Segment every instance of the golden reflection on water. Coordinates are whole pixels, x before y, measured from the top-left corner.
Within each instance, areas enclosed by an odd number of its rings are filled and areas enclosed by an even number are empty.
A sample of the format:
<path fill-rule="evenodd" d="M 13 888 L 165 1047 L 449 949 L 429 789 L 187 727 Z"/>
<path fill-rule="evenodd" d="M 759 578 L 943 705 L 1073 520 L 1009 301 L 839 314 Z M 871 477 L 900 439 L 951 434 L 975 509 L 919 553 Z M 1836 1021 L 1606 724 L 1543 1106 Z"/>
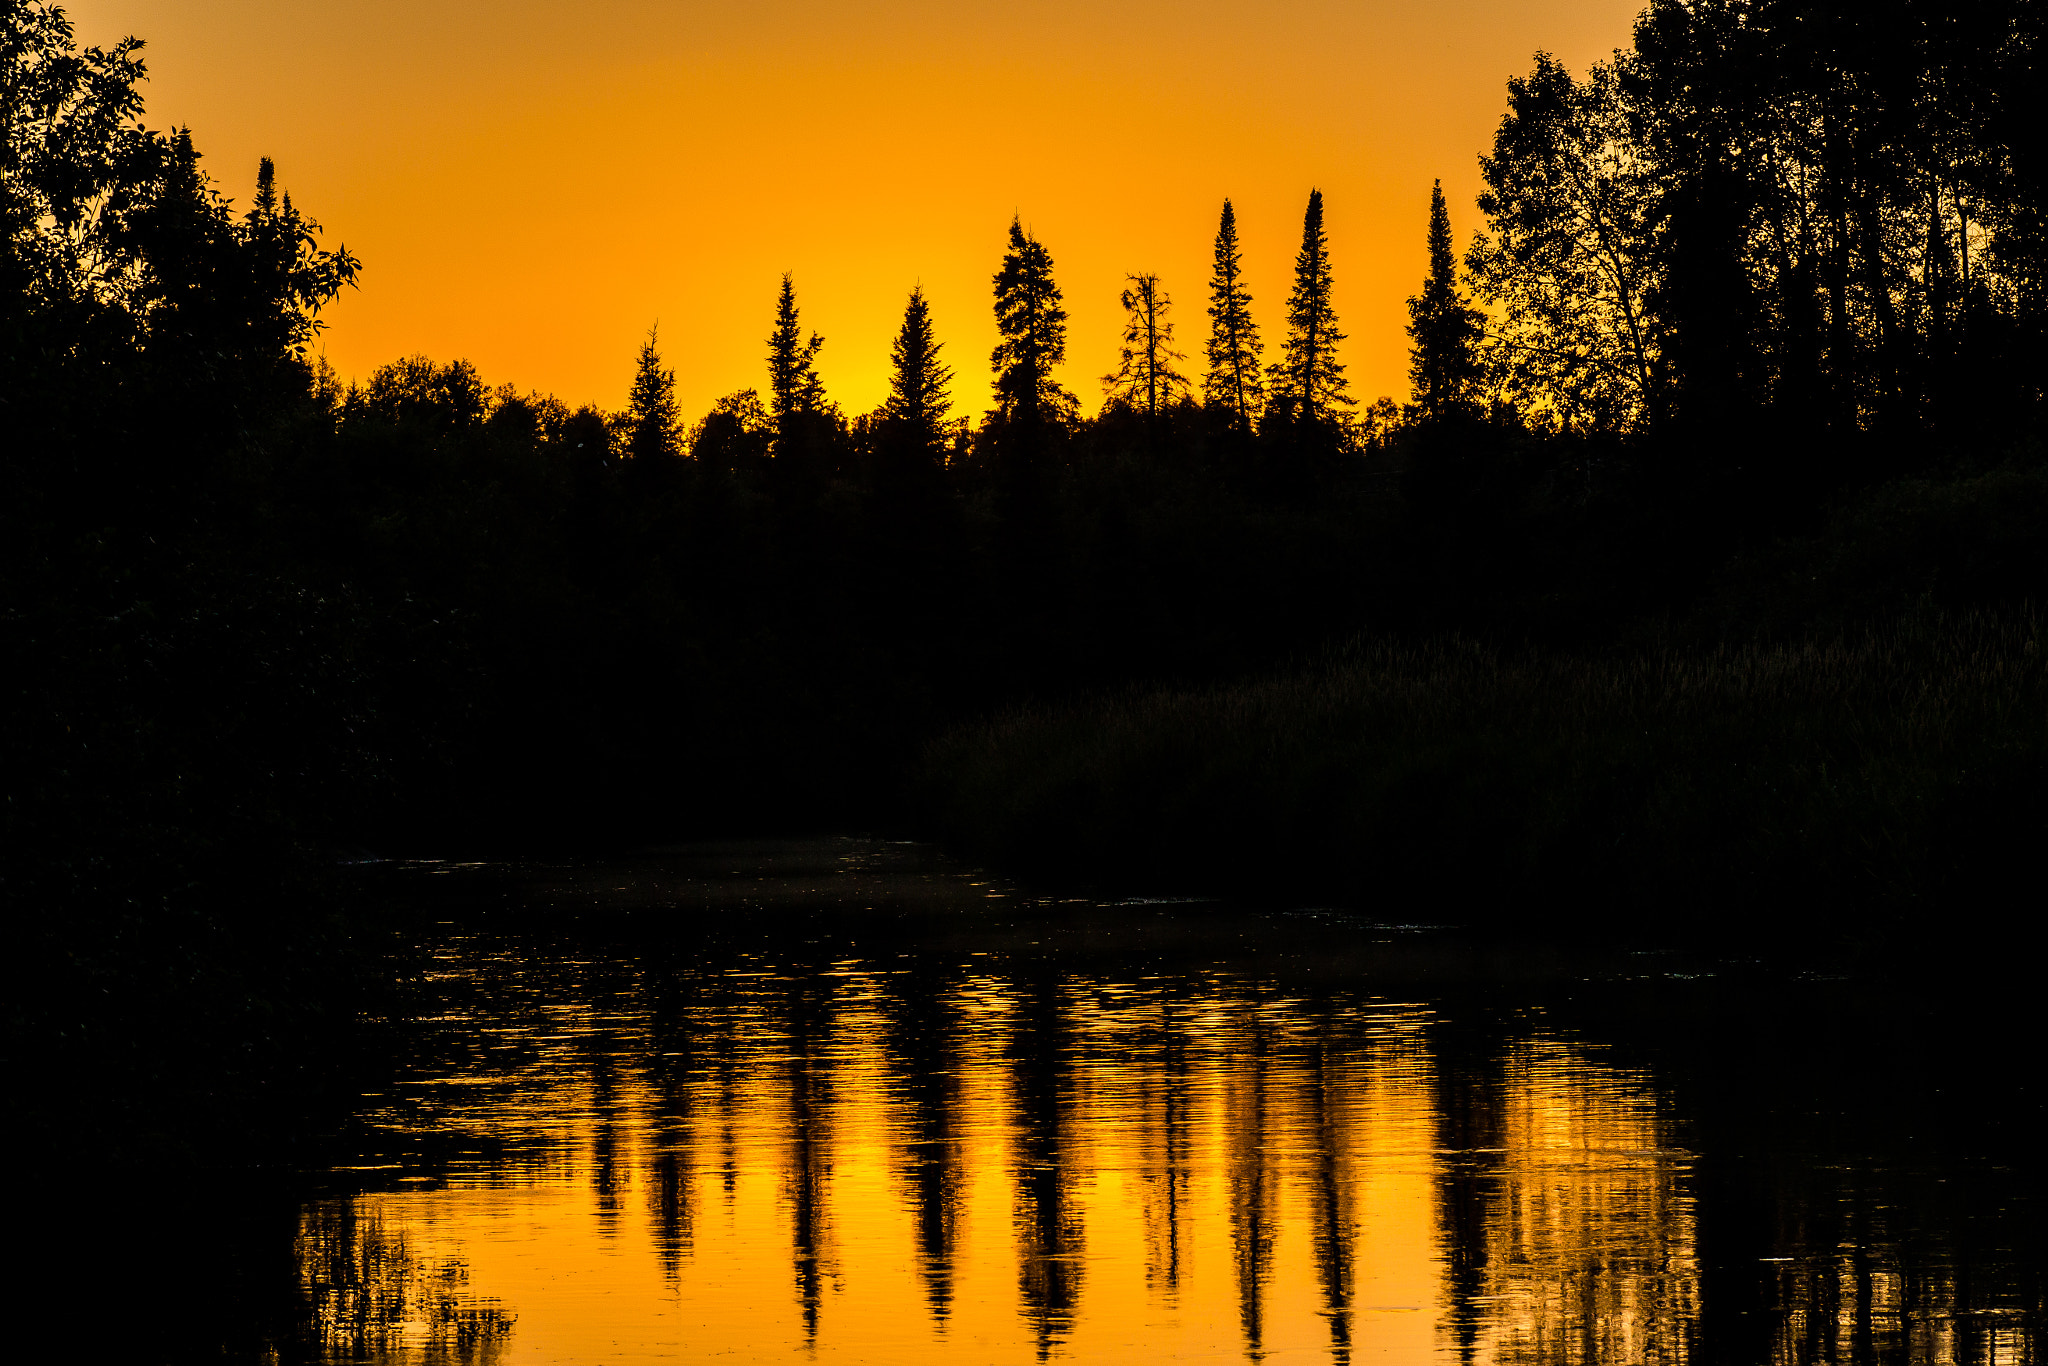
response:
<path fill-rule="evenodd" d="M 1596 1066 L 1581 1052 L 1541 1038 L 1514 1046 L 1502 1070 L 1492 1143 L 1464 1159 L 1494 1179 L 1483 1183 L 1470 1236 L 1483 1250 L 1482 1303 L 1496 1311 L 1468 1327 L 1464 1341 L 1482 1343 L 1487 1361 L 1548 1363 L 1681 1362 L 1688 1359 L 1687 1331 L 1698 1309 L 1694 1213 L 1683 1182 L 1690 1155 L 1667 1145 L 1656 1099 L 1645 1085 L 1623 1073 Z"/>
<path fill-rule="evenodd" d="M 440 1026 L 451 1050 L 376 1116 L 393 1131 L 469 1150 L 434 1177 L 308 1207 L 299 1234 L 301 1276 L 329 1359 L 386 1361 L 915 1360 L 1683 1362 L 1699 1294 L 1688 1164 L 1646 1079 L 1567 1042 L 1532 1031 L 1475 1074 L 1447 1078 L 1433 1053 L 1430 1008 L 1362 997 L 1295 1000 L 1241 980 L 1135 982 L 963 973 L 943 981 L 856 963 L 789 977 L 763 967 L 666 979 L 563 982 L 504 957 L 447 968 L 479 979 Z"/>

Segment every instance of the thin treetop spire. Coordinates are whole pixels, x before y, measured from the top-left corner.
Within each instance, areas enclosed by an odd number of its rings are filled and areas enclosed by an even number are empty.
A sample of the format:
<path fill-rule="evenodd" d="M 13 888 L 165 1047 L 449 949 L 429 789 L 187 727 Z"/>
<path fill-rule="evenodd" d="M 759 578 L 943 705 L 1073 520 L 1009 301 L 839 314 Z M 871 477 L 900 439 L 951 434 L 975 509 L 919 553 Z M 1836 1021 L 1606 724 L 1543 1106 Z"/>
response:
<path fill-rule="evenodd" d="M 1458 287 L 1451 229 L 1440 182 L 1436 181 L 1431 192 L 1428 233 L 1429 272 L 1419 295 L 1408 299 L 1410 322 L 1407 330 L 1413 342 L 1410 372 L 1416 406 L 1426 420 L 1442 419 L 1468 405 L 1480 370 L 1476 351 L 1483 334 L 1483 315 L 1469 306 Z"/>
<path fill-rule="evenodd" d="M 1246 434 L 1254 428 L 1266 398 L 1261 363 L 1263 344 L 1250 314 L 1251 297 L 1244 285 L 1234 208 L 1229 198 L 1224 199 L 1215 245 L 1209 308 L 1211 331 L 1206 354 L 1208 369 L 1203 381 L 1204 396 L 1209 405 L 1228 413 L 1232 427 Z"/>
<path fill-rule="evenodd" d="M 1322 194 L 1312 189 L 1304 218 L 1302 244 L 1296 260 L 1294 285 L 1288 301 L 1288 333 L 1283 350 L 1283 359 L 1267 368 L 1273 385 L 1273 400 L 1291 420 L 1310 426 L 1342 424 L 1341 408 L 1355 405 L 1343 367 L 1336 357 L 1336 345 L 1345 340 L 1332 305 L 1332 284 Z"/>

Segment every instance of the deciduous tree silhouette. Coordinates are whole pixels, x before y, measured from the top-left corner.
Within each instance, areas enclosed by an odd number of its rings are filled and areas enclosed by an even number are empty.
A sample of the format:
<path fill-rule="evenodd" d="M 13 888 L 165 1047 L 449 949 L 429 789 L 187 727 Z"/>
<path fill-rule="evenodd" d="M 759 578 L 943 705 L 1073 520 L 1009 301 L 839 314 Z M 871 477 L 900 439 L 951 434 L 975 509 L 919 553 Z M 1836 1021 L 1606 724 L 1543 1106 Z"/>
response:
<path fill-rule="evenodd" d="M 1489 348 L 1495 383 L 1537 423 L 1575 430 L 1625 430 L 1659 411 L 1665 339 L 1661 322 L 1648 308 L 1659 271 L 1653 248 L 1652 170 L 1630 132 L 1637 119 L 1631 91 L 1613 65 L 1597 65 L 1579 82 L 1549 55 L 1539 53 L 1532 74 L 1509 82 L 1509 110 L 1480 166 L 1487 186 L 1478 203 L 1489 224 L 1468 252 L 1468 266 L 1483 298 L 1502 312 Z"/>
<path fill-rule="evenodd" d="M 1210 286 L 1211 331 L 1206 354 L 1208 369 L 1203 381 L 1204 398 L 1211 407 L 1227 413 L 1231 427 L 1243 435 L 1252 432 L 1258 421 L 1266 395 L 1261 366 L 1262 342 L 1250 311 L 1251 297 L 1244 285 L 1234 208 L 1226 197 L 1214 246 L 1214 266 Z"/>
<path fill-rule="evenodd" d="M 355 281 L 360 266 L 346 250 L 318 250 L 319 225 L 298 212 L 277 187 L 274 164 L 261 160 L 252 210 L 238 223 L 208 177 L 186 129 L 154 143 L 156 161 L 150 185 L 112 194 L 132 200 L 102 225 L 118 255 L 127 255 L 131 265 L 104 298 L 140 325 L 161 376 L 181 375 L 175 386 L 196 403 L 205 387 L 248 382 L 302 389 L 310 372 L 305 351 L 320 327 L 317 311 Z"/>
<path fill-rule="evenodd" d="M 1302 243 L 1296 260 L 1294 284 L 1288 302 L 1288 331 L 1281 360 L 1268 367 L 1272 388 L 1269 412 L 1305 433 L 1314 433 L 1323 438 L 1340 434 L 1346 419 L 1344 410 L 1355 404 L 1335 348 L 1344 340 L 1332 303 L 1332 283 L 1321 192 L 1312 189 L 1305 213 Z"/>
<path fill-rule="evenodd" d="M 1146 414 L 1156 441 L 1158 421 L 1163 410 L 1190 398 L 1190 384 L 1174 365 L 1186 356 L 1172 347 L 1173 325 L 1167 318 L 1172 303 L 1155 273 L 1127 275 L 1127 285 L 1119 299 L 1127 314 L 1118 370 L 1103 379 L 1111 400 L 1125 404 Z"/>
<path fill-rule="evenodd" d="M 769 458 L 777 428 L 757 390 L 749 388 L 721 397 L 688 436 L 690 457 L 703 469 L 727 472 L 756 465 Z"/>
<path fill-rule="evenodd" d="M 1772 5 L 1748 0 L 1701 0 L 1683 5 L 1666 2 L 1650 5 L 1637 24 L 1634 47 L 1622 67 L 1633 105 L 1632 143 L 1657 171 L 1649 186 L 1658 268 L 1651 303 L 1666 321 L 1667 401 L 1677 422 L 1667 436 L 1710 443 L 1716 463 L 1725 461 L 1729 424 L 1758 425 L 1742 413 L 1765 401 L 1768 389 L 1755 343 L 1761 302 L 1752 282 L 1750 257 L 1755 226 L 1766 217 L 1763 200 L 1772 193 L 1757 128 L 1771 129 L 1763 94 L 1773 62 Z"/>
<path fill-rule="evenodd" d="M 256 344 L 271 353 L 287 355 L 302 363 L 311 341 L 324 325 L 317 318 L 318 309 L 355 283 L 360 266 L 343 245 L 330 252 L 317 248 L 321 226 L 296 209 L 288 192 L 278 189 L 273 161 L 267 157 L 260 159 L 255 200 L 239 232 L 253 279 L 253 302 L 262 322 Z"/>
<path fill-rule="evenodd" d="M 1470 406 L 1473 387 L 1480 373 L 1476 350 L 1483 336 L 1483 315 L 1469 305 L 1458 287 L 1452 235 L 1440 181 L 1432 187 L 1428 231 L 1429 272 L 1420 294 L 1407 301 L 1410 317 L 1408 332 L 1413 342 L 1410 371 L 1416 407 L 1424 421 L 1447 419 Z"/>

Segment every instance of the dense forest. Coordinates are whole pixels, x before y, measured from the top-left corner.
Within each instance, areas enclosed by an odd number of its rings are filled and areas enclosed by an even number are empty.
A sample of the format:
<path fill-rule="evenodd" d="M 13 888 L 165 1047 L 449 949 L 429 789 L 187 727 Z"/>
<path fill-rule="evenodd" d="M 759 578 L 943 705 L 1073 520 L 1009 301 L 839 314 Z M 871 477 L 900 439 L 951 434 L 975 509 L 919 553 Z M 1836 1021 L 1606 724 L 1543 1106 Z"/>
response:
<path fill-rule="evenodd" d="M 317 358 L 320 309 L 375 272 L 326 240 L 266 160 L 244 208 L 205 167 L 192 135 L 143 122 L 141 43 L 84 48 L 48 0 L 5 0 L 0 539 L 8 903 L 40 910 L 34 990 L 15 1009 L 30 1038 L 87 1033 L 76 1002 L 112 990 L 141 1003 L 207 999 L 201 1030 L 243 1052 L 285 1048 L 358 964 L 356 921 L 327 870 L 368 853 L 588 849 L 731 830 L 880 828 L 951 839 L 1019 870 L 1254 891 L 1617 902 L 1679 894 L 1909 912 L 2020 872 L 2048 822 L 2048 693 L 2038 604 L 2048 599 L 2048 223 L 2038 5 L 2029 0 L 1654 0 L 1624 52 L 1578 76 L 1545 55 L 1509 86 L 1469 249 L 1460 254 L 1442 193 L 1416 193 L 1430 264 L 1411 301 L 1412 395 L 1362 403 L 1339 360 L 1342 254 L 1311 191 L 1288 298 L 1250 298 L 1227 199 L 1207 285 L 1130 276 L 1120 363 L 1093 418 L 1063 375 L 1067 320 L 1051 244 L 992 223 L 994 408 L 973 414 L 980 358 L 943 355 L 923 295 L 908 294 L 885 405 L 850 415 L 825 392 L 789 276 L 769 317 L 763 382 L 690 421 L 650 331 L 623 412 L 573 409 L 450 360 L 404 357 L 346 386 Z"/>

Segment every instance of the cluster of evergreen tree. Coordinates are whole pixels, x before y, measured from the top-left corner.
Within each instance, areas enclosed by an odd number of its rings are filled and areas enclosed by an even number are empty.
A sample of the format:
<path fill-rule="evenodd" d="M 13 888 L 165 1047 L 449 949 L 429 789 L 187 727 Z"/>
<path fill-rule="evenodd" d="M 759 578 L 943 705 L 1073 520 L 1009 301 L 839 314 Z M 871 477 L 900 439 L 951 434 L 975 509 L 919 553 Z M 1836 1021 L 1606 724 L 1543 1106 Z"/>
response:
<path fill-rule="evenodd" d="M 673 372 L 665 368 L 652 335 L 641 349 L 626 411 L 607 419 L 614 457 L 631 462 L 680 457 L 729 471 L 737 459 L 774 460 L 792 478 L 856 474 L 878 479 L 885 498 L 943 485 L 945 471 L 983 471 L 1014 492 L 1042 486 L 1088 432 L 1079 400 L 1055 374 L 1065 361 L 1068 318 L 1050 250 L 1014 219 L 993 289 L 1000 341 L 991 356 L 995 405 L 978 424 L 953 409 L 951 368 L 941 361 L 928 304 L 920 288 L 912 290 L 891 356 L 890 397 L 877 412 L 850 420 L 826 396 L 815 365 L 824 338 L 801 329 L 792 276 L 783 276 L 768 347 L 766 396 L 750 389 L 725 397 L 687 433 L 678 425 Z M 1267 366 L 1244 280 L 1233 205 L 1225 199 L 1216 242 L 1203 399 L 1180 368 L 1187 356 L 1176 347 L 1171 298 L 1158 274 L 1130 274 L 1120 300 L 1127 317 L 1117 369 L 1102 379 L 1112 422 L 1141 417 L 1155 456 L 1170 426 L 1201 427 L 1206 443 L 1247 449 L 1258 438 L 1282 464 L 1311 452 L 1355 454 L 1373 429 L 1354 422 L 1331 294 L 1331 271 L 1320 190 L 1310 192 L 1282 360 Z"/>

